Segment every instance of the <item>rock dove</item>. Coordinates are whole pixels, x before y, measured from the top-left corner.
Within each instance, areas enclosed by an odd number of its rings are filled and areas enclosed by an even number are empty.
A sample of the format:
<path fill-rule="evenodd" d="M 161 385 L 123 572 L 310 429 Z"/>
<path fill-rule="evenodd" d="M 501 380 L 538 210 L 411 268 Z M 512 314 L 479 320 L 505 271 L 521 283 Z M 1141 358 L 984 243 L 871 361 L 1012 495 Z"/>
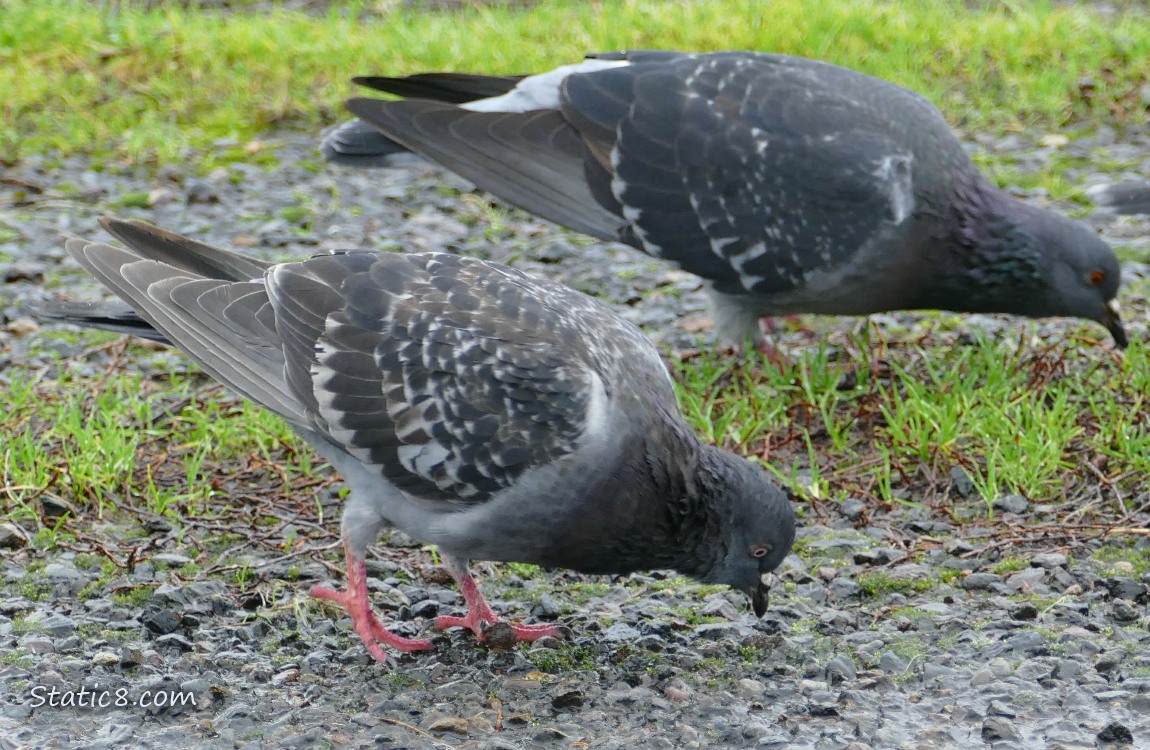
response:
<path fill-rule="evenodd" d="M 764 575 L 778 566 L 793 545 L 795 519 L 787 498 L 759 466 L 701 441 L 685 425 L 660 356 L 639 330 L 581 292 L 493 263 L 446 254 L 339 253 L 278 265 L 264 264 L 137 222 L 105 218 L 100 223 L 130 249 L 76 239 L 66 241 L 68 253 L 213 377 L 279 415 L 338 470 L 351 489 L 341 524 L 350 580 L 344 593 L 317 585 L 312 595 L 343 605 L 372 657 L 384 659 L 383 645 L 405 652 L 429 649 L 431 641 L 405 638 L 388 631 L 370 609 L 364 551 L 387 523 L 438 547 L 469 608 L 466 617 L 437 617 L 436 628 L 463 626 L 481 638 L 497 620 L 467 569 L 469 559 L 524 562 L 591 573 L 619 573 L 667 567 L 705 582 L 727 584 L 749 595 L 758 616 L 768 605 Z M 529 641 L 560 632 L 548 624 L 511 625 L 516 639 Z"/>
<path fill-rule="evenodd" d="M 488 78 L 450 74 L 355 79 L 378 90 L 418 98 L 396 101 L 354 97 L 346 105 L 359 119 L 329 131 L 322 150 L 348 164 L 402 145 L 529 212 L 600 239 L 620 241 L 704 278 L 714 302 L 719 333 L 733 344 L 761 338 L 760 317 L 804 313 L 861 315 L 904 308 L 1087 318 L 1105 325 L 1119 347 L 1128 343 L 1118 314 L 1119 262 L 1107 244 L 1087 228 L 1060 215 L 1021 202 L 992 184 L 977 170 L 937 109 L 915 92 L 848 69 L 805 58 L 748 52 L 692 54 L 664 51 L 633 51 L 590 56 L 585 62 L 535 76 Z"/>
<path fill-rule="evenodd" d="M 1150 181 L 1132 181 L 1095 185 L 1086 191 L 1088 196 L 1106 213 L 1123 215 L 1150 214 Z"/>

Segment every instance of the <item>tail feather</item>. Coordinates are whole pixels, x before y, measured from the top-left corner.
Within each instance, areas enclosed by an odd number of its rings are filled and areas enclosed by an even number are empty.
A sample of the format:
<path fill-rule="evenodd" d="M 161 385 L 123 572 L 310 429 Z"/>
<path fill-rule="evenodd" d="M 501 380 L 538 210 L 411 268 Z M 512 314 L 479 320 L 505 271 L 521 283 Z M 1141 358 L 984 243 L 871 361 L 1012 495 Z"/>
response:
<path fill-rule="evenodd" d="M 579 232 L 607 240 L 617 240 L 624 220 L 602 206 L 591 192 L 585 176 L 585 144 L 557 110 L 539 110 L 524 112 L 477 112 L 442 103 L 415 100 L 391 101 L 358 97 L 347 101 L 347 109 L 411 149 L 502 199 L 521 208 Z"/>
<path fill-rule="evenodd" d="M 461 73 L 423 73 L 404 77 L 362 76 L 353 78 L 354 83 L 379 91 L 406 98 L 423 99 L 458 104 L 505 94 L 515 87 L 525 76 L 518 75 L 496 76 Z"/>
<path fill-rule="evenodd" d="M 272 263 L 214 247 L 162 229 L 138 220 L 126 220 L 105 216 L 100 219 L 100 225 L 131 248 L 133 252 L 142 258 L 156 260 L 179 269 L 207 278 L 228 281 L 245 281 L 262 278 L 264 272 Z"/>
<path fill-rule="evenodd" d="M 54 300 L 36 308 L 36 315 L 41 319 L 113 332 L 117 334 L 134 336 L 168 344 L 172 343 L 168 338 L 149 323 L 141 318 L 130 306 L 120 301 L 76 302 L 61 300 Z"/>
<path fill-rule="evenodd" d="M 253 281 L 237 281 L 208 278 L 161 261 L 142 258 L 137 252 L 79 239 L 69 239 L 65 246 L 68 253 L 90 273 L 139 312 L 141 316 L 175 343 L 209 374 L 237 393 L 271 409 L 292 423 L 307 427 L 310 423 L 306 408 L 284 380 L 284 359 L 278 336 L 261 323 L 259 308 L 269 303 L 263 278 Z M 255 325 L 245 328 L 235 322 L 246 321 Z M 232 309 L 236 307 L 247 308 L 238 315 Z"/>
<path fill-rule="evenodd" d="M 409 149 L 388 137 L 376 128 L 360 119 L 356 118 L 326 129 L 322 134 L 320 152 L 326 161 L 343 166 L 362 168 L 370 168 L 396 166 L 396 157 L 412 155 Z"/>
<path fill-rule="evenodd" d="M 101 226 L 129 247 L 121 253 L 130 255 L 137 260 L 154 260 L 185 273 L 212 280 L 235 282 L 261 279 L 270 262 L 227 251 L 175 234 L 138 220 L 127 220 L 106 216 L 100 219 Z M 47 304 L 36 311 L 41 318 L 172 344 L 169 338 L 127 304 L 119 300 L 96 302 L 74 302 L 59 300 Z"/>
<path fill-rule="evenodd" d="M 354 83 L 379 91 L 410 99 L 418 99 L 457 104 L 503 95 L 513 89 L 525 76 L 492 76 L 461 73 L 423 73 L 405 77 L 365 76 L 353 78 Z M 331 127 L 322 134 L 320 151 L 326 161 L 343 166 L 366 168 L 403 166 L 403 159 L 411 155 L 409 149 L 385 135 L 380 130 L 357 118 Z"/>

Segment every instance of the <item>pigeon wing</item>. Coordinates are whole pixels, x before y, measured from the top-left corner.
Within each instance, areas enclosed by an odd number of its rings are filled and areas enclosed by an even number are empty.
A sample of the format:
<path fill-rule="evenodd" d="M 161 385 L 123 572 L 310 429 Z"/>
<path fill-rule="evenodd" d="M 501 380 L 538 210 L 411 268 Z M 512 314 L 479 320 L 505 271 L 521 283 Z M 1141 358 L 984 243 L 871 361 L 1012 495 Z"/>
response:
<path fill-rule="evenodd" d="M 513 484 L 523 473 L 575 452 L 583 436 L 601 427 L 608 391 L 603 373 L 629 352 L 619 352 L 616 343 L 595 344 L 603 335 L 602 308 L 576 292 L 505 269 L 455 255 L 366 255 L 371 263 L 341 277 L 347 265 L 339 255 L 276 267 L 269 278 L 269 293 L 283 339 L 293 391 L 310 382 L 322 431 L 367 467 L 409 495 L 431 501 L 480 503 Z M 308 301 L 336 294 L 341 304 L 321 304 L 321 310 L 307 309 Z M 657 363 L 657 352 L 640 352 Z"/>
<path fill-rule="evenodd" d="M 802 286 L 808 274 L 849 264 L 858 250 L 887 229 L 908 219 L 914 207 L 913 154 L 868 108 L 865 89 L 829 85 L 820 78 L 843 71 L 802 59 L 788 71 L 784 58 L 742 53 L 676 57 L 568 77 L 564 82 L 563 114 L 588 142 L 589 152 L 610 154 L 587 172 L 591 191 L 605 203 L 611 199 L 628 222 L 623 239 L 653 255 L 675 261 L 686 270 L 712 280 L 717 290 L 733 294 L 782 292 Z"/>
<path fill-rule="evenodd" d="M 657 397 L 673 404 L 669 381 L 656 351 L 631 327 L 588 298 L 561 285 L 532 278 L 510 269 L 450 255 L 401 255 L 360 252 L 324 256 L 274 266 L 258 281 L 231 282 L 212 279 L 108 245 L 72 240 L 66 244 L 71 255 L 216 379 L 302 428 L 320 435 L 410 496 L 432 501 L 479 503 L 511 485 L 524 473 L 574 452 L 586 436 L 606 426 L 613 373 L 624 363 L 643 372 Z"/>

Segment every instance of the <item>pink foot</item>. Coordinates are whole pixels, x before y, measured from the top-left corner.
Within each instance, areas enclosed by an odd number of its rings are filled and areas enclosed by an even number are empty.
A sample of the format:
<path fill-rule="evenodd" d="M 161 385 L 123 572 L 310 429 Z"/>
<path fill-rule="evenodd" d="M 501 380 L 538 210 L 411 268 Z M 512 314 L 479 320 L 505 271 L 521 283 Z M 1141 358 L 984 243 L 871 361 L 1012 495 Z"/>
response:
<path fill-rule="evenodd" d="M 760 341 L 758 347 L 759 351 L 767 360 L 781 371 L 785 372 L 789 362 L 788 358 L 780 351 L 772 341 L 768 340 L 780 332 L 782 328 L 775 317 L 763 316 L 760 320 L 760 328 L 765 335 Z M 787 315 L 782 319 L 791 324 L 797 324 L 801 321 L 801 317 L 797 315 Z"/>
<path fill-rule="evenodd" d="M 474 580 L 466 570 L 465 566 L 458 566 L 447 560 L 447 569 L 459 584 L 469 611 L 465 617 L 451 616 L 440 616 L 435 619 L 433 627 L 442 630 L 453 627 L 463 627 L 472 631 L 480 642 L 485 642 L 488 627 L 500 621 L 490 607 Z M 514 633 L 516 641 L 532 642 L 548 636 L 558 638 L 563 638 L 561 631 L 554 626 L 541 624 L 521 625 L 507 623 Z"/>
<path fill-rule="evenodd" d="M 758 347 L 759 351 L 767 361 L 781 371 L 785 373 L 787 367 L 788 361 L 786 357 L 775 345 L 765 338 L 760 341 Z"/>
<path fill-rule="evenodd" d="M 321 586 L 314 586 L 309 593 L 314 597 L 331 601 L 341 605 L 351 618 L 354 629 L 365 645 L 370 654 L 379 662 L 387 660 L 380 643 L 402 652 L 429 650 L 434 646 L 428 639 L 409 639 L 395 634 L 386 629 L 372 610 L 367 591 L 365 561 L 344 545 L 348 564 L 348 591 L 340 592 Z"/>

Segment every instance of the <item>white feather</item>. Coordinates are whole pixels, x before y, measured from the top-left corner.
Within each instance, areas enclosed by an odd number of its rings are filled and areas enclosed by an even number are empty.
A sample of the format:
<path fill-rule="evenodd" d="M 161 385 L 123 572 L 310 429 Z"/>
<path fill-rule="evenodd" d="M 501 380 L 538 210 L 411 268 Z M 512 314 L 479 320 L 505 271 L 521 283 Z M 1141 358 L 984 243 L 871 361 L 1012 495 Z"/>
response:
<path fill-rule="evenodd" d="M 912 215 L 915 205 L 912 165 L 913 157 L 907 154 L 898 154 L 884 158 L 875 174 L 889 183 L 888 194 L 892 216 L 895 224 L 901 224 Z"/>
<path fill-rule="evenodd" d="M 620 61 L 589 59 L 577 64 L 565 65 L 548 72 L 530 76 L 522 80 L 509 92 L 500 96 L 481 99 L 460 105 L 464 109 L 480 112 L 523 112 L 542 109 L 555 109 L 559 107 L 559 89 L 563 80 L 571 74 L 591 72 L 630 65 L 628 61 Z"/>

